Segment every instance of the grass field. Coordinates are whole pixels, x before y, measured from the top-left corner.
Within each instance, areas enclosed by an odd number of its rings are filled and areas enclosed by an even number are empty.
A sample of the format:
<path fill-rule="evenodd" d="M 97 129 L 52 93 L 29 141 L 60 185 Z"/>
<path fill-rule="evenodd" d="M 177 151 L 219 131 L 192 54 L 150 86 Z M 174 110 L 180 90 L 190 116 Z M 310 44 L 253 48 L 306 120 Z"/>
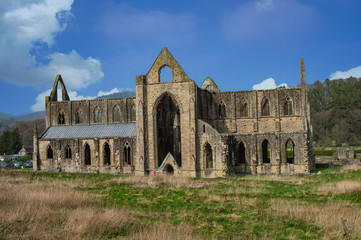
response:
<path fill-rule="evenodd" d="M 349 148 L 349 146 L 346 146 L 342 147 L 314 147 L 315 154 L 316 158 L 318 156 L 333 156 L 333 155 L 336 151 L 336 149 L 341 148 Z M 361 153 L 361 146 L 351 146 L 354 148 L 355 154 L 357 153 Z"/>
<path fill-rule="evenodd" d="M 322 174 L 299 176 L 248 176 L 236 178 L 216 179 L 194 179 L 179 177 L 157 176 L 144 177 L 98 174 L 52 173 L 15 170 L 11 171 L 0 171 L 0 239 L 361 239 L 361 168 L 355 166 L 347 168 L 320 169 Z"/>

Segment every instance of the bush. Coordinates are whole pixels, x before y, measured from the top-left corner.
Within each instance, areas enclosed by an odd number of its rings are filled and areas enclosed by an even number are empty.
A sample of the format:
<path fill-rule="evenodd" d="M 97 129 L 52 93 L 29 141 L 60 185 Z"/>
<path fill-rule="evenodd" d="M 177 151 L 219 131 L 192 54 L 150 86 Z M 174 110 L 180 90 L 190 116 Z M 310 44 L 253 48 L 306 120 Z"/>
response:
<path fill-rule="evenodd" d="M 316 149 L 315 151 L 315 155 L 318 156 L 333 156 L 333 155 L 335 152 L 335 150 L 330 150 Z"/>
<path fill-rule="evenodd" d="M 32 160 L 32 154 L 27 154 L 27 155 L 16 160 L 26 162 Z"/>

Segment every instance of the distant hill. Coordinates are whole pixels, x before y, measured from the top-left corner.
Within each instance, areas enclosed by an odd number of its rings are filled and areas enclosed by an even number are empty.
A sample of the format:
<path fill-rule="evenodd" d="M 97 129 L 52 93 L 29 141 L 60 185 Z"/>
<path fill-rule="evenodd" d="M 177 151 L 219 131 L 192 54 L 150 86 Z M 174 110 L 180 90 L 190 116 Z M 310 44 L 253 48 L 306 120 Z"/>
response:
<path fill-rule="evenodd" d="M 135 97 L 135 92 L 133 91 L 122 91 L 124 92 L 114 93 L 109 95 L 105 95 L 97 98 L 98 99 L 115 98 L 120 98 L 131 97 Z"/>
<path fill-rule="evenodd" d="M 45 118 L 45 111 L 40 111 L 38 112 L 33 112 L 33 113 L 17 115 L 0 112 L 0 120 L 7 120 L 5 119 L 16 121 L 27 121 L 32 120 Z"/>
<path fill-rule="evenodd" d="M 27 114 L 17 115 L 4 113 L 0 112 L 0 131 L 2 130 L 11 129 L 17 122 L 26 121 L 31 121 L 39 119 L 45 119 L 45 111 L 38 111 L 40 112 L 36 112 Z"/>

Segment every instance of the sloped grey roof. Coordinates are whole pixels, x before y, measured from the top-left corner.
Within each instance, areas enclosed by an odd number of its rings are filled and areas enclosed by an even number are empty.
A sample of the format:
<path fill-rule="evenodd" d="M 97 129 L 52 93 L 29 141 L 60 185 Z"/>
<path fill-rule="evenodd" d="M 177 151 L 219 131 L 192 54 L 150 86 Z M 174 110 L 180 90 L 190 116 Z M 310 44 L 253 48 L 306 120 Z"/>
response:
<path fill-rule="evenodd" d="M 115 137 L 127 137 L 136 136 L 136 123 L 125 123 L 123 124 L 105 124 L 83 125 L 61 126 L 53 126 L 48 129 L 41 137 L 41 139 L 68 139 L 77 138 L 75 139 L 84 138 L 92 138 Z"/>

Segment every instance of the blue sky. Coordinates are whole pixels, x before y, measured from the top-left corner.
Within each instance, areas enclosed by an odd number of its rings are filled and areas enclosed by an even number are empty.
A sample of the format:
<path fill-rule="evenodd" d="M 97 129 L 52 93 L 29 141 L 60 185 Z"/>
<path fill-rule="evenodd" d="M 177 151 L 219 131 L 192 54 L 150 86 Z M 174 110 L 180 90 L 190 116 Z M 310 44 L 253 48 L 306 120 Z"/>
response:
<path fill-rule="evenodd" d="M 167 47 L 191 79 L 200 86 L 204 79 L 208 76 L 214 80 L 222 91 L 250 90 L 254 88 L 270 88 L 285 84 L 290 87 L 300 82 L 300 59 L 305 58 L 306 80 L 310 84 L 317 80 L 323 81 L 327 78 L 336 78 L 352 76 L 361 78 L 361 0 L 254 0 L 240 1 L 227 0 L 173 1 L 59 0 L 0 0 L 0 112 L 16 114 L 27 113 L 44 109 L 44 97 L 48 94 L 57 74 L 62 74 L 71 99 L 84 99 L 127 89 L 135 90 L 135 76 L 147 73 L 162 48 Z"/>

